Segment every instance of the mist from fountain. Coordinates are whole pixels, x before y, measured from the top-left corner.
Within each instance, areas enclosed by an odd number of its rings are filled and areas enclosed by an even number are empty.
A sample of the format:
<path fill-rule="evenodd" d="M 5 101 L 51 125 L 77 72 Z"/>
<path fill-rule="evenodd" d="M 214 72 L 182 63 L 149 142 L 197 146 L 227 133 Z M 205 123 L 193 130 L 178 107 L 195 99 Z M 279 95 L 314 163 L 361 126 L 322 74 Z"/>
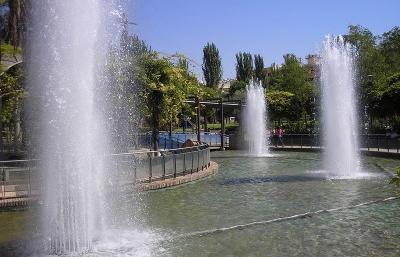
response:
<path fill-rule="evenodd" d="M 252 83 L 246 87 L 246 105 L 243 110 L 244 130 L 244 137 L 247 144 L 247 148 L 250 154 L 254 156 L 260 157 L 269 155 L 268 145 L 267 124 L 267 114 L 266 105 L 265 90 L 260 84 Z"/>
<path fill-rule="evenodd" d="M 35 143 L 40 144 L 39 154 L 43 179 L 43 231 L 47 252 L 55 254 L 80 253 L 92 250 L 94 239 L 100 236 L 107 221 L 104 196 L 105 172 L 107 145 L 107 136 L 103 128 L 102 114 L 98 111 L 96 91 L 99 87 L 98 83 L 107 46 L 103 39 L 105 33 L 104 14 L 110 12 L 105 1 L 87 0 L 72 0 L 70 1 L 32 1 L 32 24 L 29 32 L 28 61 L 30 96 L 32 104 L 31 116 L 36 115 L 39 138 Z"/>
<path fill-rule="evenodd" d="M 324 41 L 320 56 L 321 54 L 320 66 L 321 70 L 320 77 L 322 93 L 322 116 L 324 140 L 325 144 L 324 160 L 325 168 L 330 176 L 339 177 L 352 177 L 360 175 L 360 163 L 357 122 L 356 95 L 356 81 L 355 77 L 356 73 L 355 56 L 354 52 L 351 46 L 347 44 L 342 36 L 336 37 L 327 36 Z"/>

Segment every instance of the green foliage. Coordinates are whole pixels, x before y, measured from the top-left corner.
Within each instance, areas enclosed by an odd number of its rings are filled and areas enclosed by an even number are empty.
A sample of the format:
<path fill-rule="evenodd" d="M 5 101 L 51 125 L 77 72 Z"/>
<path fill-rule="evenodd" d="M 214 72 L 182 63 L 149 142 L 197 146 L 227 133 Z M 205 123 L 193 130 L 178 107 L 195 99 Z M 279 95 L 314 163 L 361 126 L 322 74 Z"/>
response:
<path fill-rule="evenodd" d="M 253 77 L 253 64 L 252 55 L 249 53 L 245 53 L 239 52 L 236 56 L 236 79 L 245 83 L 245 84 L 249 84 L 250 82 Z"/>
<path fill-rule="evenodd" d="M 400 113 L 400 72 L 387 78 L 385 84 L 385 88 L 375 93 L 376 95 L 374 100 L 376 100 L 372 102 L 374 108 L 376 112 L 375 116 L 385 117 L 389 115 L 395 115 Z"/>
<path fill-rule="evenodd" d="M 27 95 L 22 86 L 24 78 L 22 70 L 19 69 L 12 73 L 4 73 L 0 78 L 0 95 L 2 103 L 0 115 L 1 122 L 7 124 L 12 122 L 14 118 L 15 110 L 17 108 L 18 104 L 22 102 L 18 100 L 23 98 Z"/>
<path fill-rule="evenodd" d="M 230 97 L 234 96 L 236 92 L 243 91 L 241 92 L 245 91 L 246 87 L 246 83 L 242 81 L 236 80 L 234 81 L 232 81 L 229 90 L 229 95 Z"/>
<path fill-rule="evenodd" d="M 12 45 L 8 44 L 0 44 L 0 50 L 3 56 L 4 55 L 12 56 L 17 54 L 20 55 L 22 54 L 22 49 L 20 48 L 14 48 Z"/>
<path fill-rule="evenodd" d="M 386 66 L 390 71 L 395 72 L 399 72 L 400 70 L 400 27 L 394 27 L 393 29 L 385 33 L 383 33 L 380 46 L 381 52 L 384 58 L 387 65 Z"/>
<path fill-rule="evenodd" d="M 316 87 L 314 83 L 307 80 L 307 71 L 299 58 L 292 54 L 287 54 L 283 56 L 284 58 L 284 64 L 280 67 L 274 64 L 267 70 L 271 75 L 268 81 L 267 91 L 267 99 L 272 119 L 280 119 L 285 118 L 289 120 L 294 120 L 299 119 L 305 115 L 311 116 L 314 109 L 314 100 L 316 93 Z"/>
<path fill-rule="evenodd" d="M 227 123 L 225 124 L 225 128 L 226 132 L 228 130 L 233 130 L 239 127 L 239 123 L 233 122 L 231 123 Z M 219 123 L 212 123 L 207 125 L 210 130 L 219 130 L 217 131 L 221 130 L 221 124 Z"/>
<path fill-rule="evenodd" d="M 263 85 L 264 85 L 265 78 L 264 67 L 264 63 L 263 58 L 259 55 L 254 55 L 254 68 L 255 66 L 254 73 L 254 81 Z"/>
<path fill-rule="evenodd" d="M 348 34 L 344 36 L 345 40 L 349 43 L 354 46 L 357 51 L 358 55 L 358 65 L 359 79 L 360 87 L 361 99 L 364 104 L 369 105 L 376 96 L 373 92 L 376 92 L 377 84 L 374 84 L 372 80 L 372 75 L 374 81 L 382 80 L 385 75 L 385 71 L 387 70 L 387 66 L 383 57 L 378 48 L 376 43 L 377 37 L 373 35 L 371 31 L 359 25 L 350 25 Z"/>
<path fill-rule="evenodd" d="M 13 72 L 9 71 L 4 73 L 0 76 L 0 85 L 1 107 L 0 116 L 1 130 L 5 132 L 5 138 L 9 144 L 16 143 L 21 140 L 21 134 L 18 134 L 15 125 L 19 120 L 19 113 L 22 109 L 23 103 L 25 98 L 27 94 L 23 88 L 24 79 L 24 75 L 22 69 L 13 69 Z M 3 136 L 3 133 L 0 134 Z"/>
<path fill-rule="evenodd" d="M 396 176 L 391 179 L 390 184 L 395 184 L 396 186 L 400 186 L 400 167 L 398 167 L 395 172 L 396 174 Z"/>
<path fill-rule="evenodd" d="M 160 58 L 156 55 L 149 55 L 142 60 L 142 67 L 144 71 L 143 83 L 144 87 L 144 97 L 147 98 L 148 93 L 152 90 L 159 90 L 164 94 L 163 101 L 158 103 L 161 107 L 161 124 L 164 125 L 168 124 L 172 117 L 174 122 L 177 122 L 177 118 L 184 104 L 184 100 L 192 95 L 198 95 L 200 92 L 200 88 L 196 78 L 192 75 L 188 75 L 185 70 L 174 66 L 170 62 L 167 58 Z M 152 109 L 147 106 L 148 110 L 147 115 L 151 115 L 150 110 Z"/>
<path fill-rule="evenodd" d="M 179 58 L 178 61 L 177 67 L 187 72 L 188 74 L 189 70 L 189 64 L 187 60 L 188 59 L 183 58 Z"/>
<path fill-rule="evenodd" d="M 207 44 L 203 49 L 203 63 L 202 68 L 205 81 L 207 86 L 213 88 L 217 88 L 218 85 L 222 78 L 222 72 L 221 59 L 219 55 L 219 51 L 215 45 L 214 43 L 207 43 Z"/>
<path fill-rule="evenodd" d="M 277 90 L 272 90 L 268 92 L 267 92 L 266 96 L 270 114 L 271 118 L 275 120 L 279 120 L 283 118 L 288 117 L 290 116 L 292 104 L 293 104 L 294 94 L 290 92 Z"/>

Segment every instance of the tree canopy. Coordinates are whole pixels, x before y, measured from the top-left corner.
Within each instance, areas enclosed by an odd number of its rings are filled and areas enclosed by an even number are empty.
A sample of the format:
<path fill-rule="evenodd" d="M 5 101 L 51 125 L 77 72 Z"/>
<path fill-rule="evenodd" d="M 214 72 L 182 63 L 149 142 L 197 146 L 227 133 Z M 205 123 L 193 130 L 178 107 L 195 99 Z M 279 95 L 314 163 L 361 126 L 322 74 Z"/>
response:
<path fill-rule="evenodd" d="M 252 80 L 253 76 L 253 62 L 252 55 L 249 53 L 244 53 L 240 52 L 236 54 L 236 79 L 243 82 L 247 84 Z"/>
<path fill-rule="evenodd" d="M 221 59 L 219 55 L 219 51 L 215 45 L 214 43 L 207 43 L 207 44 L 203 49 L 203 60 L 202 69 L 204 78 L 207 86 L 211 88 L 216 88 L 221 80 L 222 78 L 222 72 Z"/>

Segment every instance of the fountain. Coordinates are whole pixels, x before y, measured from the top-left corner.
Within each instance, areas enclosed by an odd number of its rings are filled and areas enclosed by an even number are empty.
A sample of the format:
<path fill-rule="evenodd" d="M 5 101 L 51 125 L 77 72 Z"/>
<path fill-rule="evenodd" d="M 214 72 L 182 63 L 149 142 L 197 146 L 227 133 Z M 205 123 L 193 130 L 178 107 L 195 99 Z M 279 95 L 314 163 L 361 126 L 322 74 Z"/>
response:
<path fill-rule="evenodd" d="M 252 83 L 246 87 L 246 105 L 244 108 L 243 112 L 245 135 L 245 140 L 248 145 L 248 149 L 250 154 L 256 156 L 267 156 L 269 153 L 267 145 L 268 140 L 267 135 L 267 122 L 266 101 L 265 97 L 264 88 L 258 84 Z"/>
<path fill-rule="evenodd" d="M 106 221 L 103 192 L 102 188 L 104 183 L 103 172 L 105 163 L 106 143 L 107 138 L 101 130 L 102 124 L 101 115 L 96 105 L 96 91 L 98 87 L 100 65 L 107 45 L 102 42 L 103 31 L 102 16 L 106 8 L 102 1 L 90 0 L 74 0 L 70 1 L 32 1 L 32 21 L 28 51 L 29 84 L 33 105 L 38 109 L 30 115 L 37 113 L 39 137 L 38 143 L 44 181 L 43 230 L 47 252 L 56 254 L 77 253 L 85 252 L 92 249 L 93 240 L 100 235 Z"/>
<path fill-rule="evenodd" d="M 354 54 L 350 45 L 346 43 L 342 37 L 328 37 L 324 41 L 321 53 L 321 74 L 322 100 L 323 127 L 325 143 L 325 167 L 328 173 L 336 177 L 350 177 L 357 176 L 360 172 L 359 148 L 357 136 L 358 136 L 355 85 L 355 63 Z"/>

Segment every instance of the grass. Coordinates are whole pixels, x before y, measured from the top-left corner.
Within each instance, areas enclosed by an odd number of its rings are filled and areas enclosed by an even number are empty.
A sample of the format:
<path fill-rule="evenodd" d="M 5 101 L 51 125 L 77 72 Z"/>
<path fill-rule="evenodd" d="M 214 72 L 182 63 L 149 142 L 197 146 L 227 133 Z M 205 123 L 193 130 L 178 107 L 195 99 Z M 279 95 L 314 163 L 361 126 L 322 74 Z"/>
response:
<path fill-rule="evenodd" d="M 13 56 L 14 54 L 17 55 L 21 55 L 22 53 L 22 49 L 20 48 L 13 49 L 15 48 L 11 45 L 9 44 L 0 44 L 1 51 L 3 55 Z"/>
<path fill-rule="evenodd" d="M 396 175 L 392 178 L 390 182 L 392 184 L 396 184 L 394 185 L 400 186 L 400 167 L 398 167 L 395 172 Z"/>
<path fill-rule="evenodd" d="M 225 129 L 228 130 L 236 128 L 239 126 L 239 123 L 233 122 L 231 123 L 226 123 L 225 125 Z M 221 124 L 219 123 L 215 123 L 217 124 L 208 124 L 207 127 L 208 129 L 213 130 L 221 130 Z"/>

